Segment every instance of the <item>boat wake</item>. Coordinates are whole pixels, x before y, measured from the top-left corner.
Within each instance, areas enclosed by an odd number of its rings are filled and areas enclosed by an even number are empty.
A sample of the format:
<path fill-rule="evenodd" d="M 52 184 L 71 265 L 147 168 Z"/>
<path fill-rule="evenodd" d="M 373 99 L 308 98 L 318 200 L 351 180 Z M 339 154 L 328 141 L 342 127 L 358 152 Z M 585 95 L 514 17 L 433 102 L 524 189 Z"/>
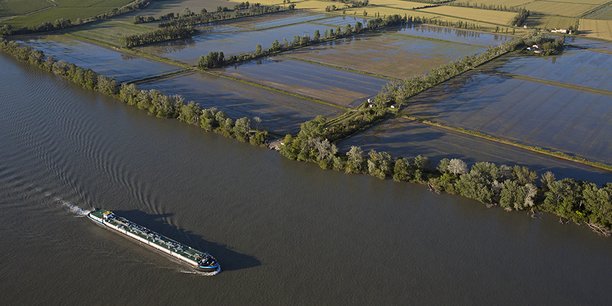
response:
<path fill-rule="evenodd" d="M 72 214 L 79 217 L 83 217 L 87 215 L 91 210 L 84 209 L 75 204 L 68 201 L 66 201 L 58 197 L 54 197 L 54 201 L 59 204 L 65 209 Z"/>
<path fill-rule="evenodd" d="M 192 270 L 184 270 L 182 269 L 177 272 L 184 274 L 188 274 L 202 276 L 213 276 L 219 273 L 220 271 L 209 272 L 205 272 Z"/>
<path fill-rule="evenodd" d="M 52 192 L 47 191 L 43 193 L 44 189 L 37 187 L 33 189 L 43 194 L 45 198 L 51 198 L 53 202 L 57 204 L 72 214 L 78 217 L 82 217 L 87 215 L 91 210 L 85 209 L 80 207 L 74 203 L 67 201 L 57 196 L 53 196 Z"/>

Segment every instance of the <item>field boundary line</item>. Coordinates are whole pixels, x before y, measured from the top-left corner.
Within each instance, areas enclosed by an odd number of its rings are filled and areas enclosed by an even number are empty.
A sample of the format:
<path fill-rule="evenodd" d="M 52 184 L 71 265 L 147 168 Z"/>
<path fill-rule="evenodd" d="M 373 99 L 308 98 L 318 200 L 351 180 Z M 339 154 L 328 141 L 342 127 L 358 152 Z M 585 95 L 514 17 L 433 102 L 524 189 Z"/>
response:
<path fill-rule="evenodd" d="M 405 33 L 396 32 L 392 33 L 383 33 L 384 35 L 395 36 L 407 37 L 412 38 L 425 40 L 432 41 L 448 43 L 475 47 L 487 48 L 491 46 L 477 44 L 473 44 L 464 42 L 457 42 L 449 40 L 441 39 L 442 38 L 425 37 L 414 35 L 409 34 Z"/>
<path fill-rule="evenodd" d="M 494 142 L 511 146 L 529 151 L 563 160 L 569 161 L 588 166 L 598 169 L 612 172 L 612 165 L 600 162 L 590 160 L 578 155 L 570 155 L 566 153 L 521 143 L 505 138 L 494 136 L 481 132 L 447 125 L 437 122 L 409 115 L 403 114 L 400 117 L 430 126 L 439 128 L 458 133 L 472 136 Z"/>
<path fill-rule="evenodd" d="M 204 73 L 215 76 L 228 79 L 255 87 L 261 88 L 265 90 L 299 98 L 307 101 L 337 108 L 345 111 L 352 109 L 330 102 L 299 94 L 276 88 L 255 82 L 232 76 L 222 73 L 214 71 L 208 70 L 198 70 L 198 72 Z"/>
<path fill-rule="evenodd" d="M 581 14 L 576 17 L 578 18 L 585 18 L 586 20 L 586 16 L 595 12 L 609 5 L 612 5 L 612 1 L 608 1 L 608 2 L 598 5 L 597 5 L 589 10 L 588 10 Z"/>
<path fill-rule="evenodd" d="M 354 73 L 378 78 L 383 79 L 390 81 L 398 81 L 402 79 L 396 78 L 375 73 L 367 72 L 368 71 L 357 70 L 353 68 L 342 66 L 326 63 L 308 59 L 304 59 L 290 55 L 281 55 L 278 57 L 283 57 L 292 60 L 294 60 L 322 66 L 331 68 L 339 70 L 343 70 Z"/>
<path fill-rule="evenodd" d="M 311 20 L 296 22 L 291 23 L 287 24 L 272 26 L 271 27 L 259 28 L 248 27 L 244 28 L 248 31 L 236 31 L 239 32 L 257 31 L 261 31 L 279 28 L 296 25 L 302 24 L 311 23 L 314 21 L 320 21 L 320 20 L 336 18 L 338 16 L 333 16 L 325 15 L 327 16 Z M 318 25 L 324 26 L 328 26 L 330 25 L 326 25 L 313 23 L 313 24 Z M 248 16 L 251 17 L 256 17 L 254 16 Z"/>
<path fill-rule="evenodd" d="M 424 9 L 412 9 L 395 7 L 384 5 L 371 5 L 373 6 L 369 6 L 369 8 L 374 9 L 377 7 L 385 8 L 390 9 L 395 9 L 405 11 L 409 11 L 422 13 L 431 15 L 436 16 L 440 16 L 454 18 L 458 19 L 471 21 L 480 23 L 488 25 L 502 26 L 504 27 L 513 28 L 515 28 L 510 25 L 506 24 L 501 24 L 488 22 L 459 16 L 450 15 L 431 12 Z"/>
<path fill-rule="evenodd" d="M 594 88 L 586 86 L 571 84 L 555 81 L 541 79 L 524 75 L 510 73 L 500 72 L 496 72 L 496 74 L 509 77 L 515 79 L 535 82 L 553 86 L 571 89 L 588 92 L 599 94 L 612 96 L 612 91 L 601 89 Z"/>
<path fill-rule="evenodd" d="M 145 83 L 153 81 L 161 80 L 188 73 L 193 71 L 193 69 L 181 69 L 173 71 L 164 73 L 163 73 L 156 75 L 145 77 L 139 79 L 131 80 L 123 82 L 123 83 L 130 84 L 138 84 Z"/>

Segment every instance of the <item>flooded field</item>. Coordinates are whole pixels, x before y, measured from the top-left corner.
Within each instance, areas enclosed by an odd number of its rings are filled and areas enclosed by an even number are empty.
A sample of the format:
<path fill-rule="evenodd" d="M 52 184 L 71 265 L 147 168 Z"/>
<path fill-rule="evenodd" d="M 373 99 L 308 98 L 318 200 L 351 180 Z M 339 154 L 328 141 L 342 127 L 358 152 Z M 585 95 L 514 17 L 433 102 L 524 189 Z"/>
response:
<path fill-rule="evenodd" d="M 329 116 L 341 113 L 341 109 L 266 90 L 206 73 L 190 73 L 182 75 L 150 82 L 138 85 L 144 89 L 157 89 L 167 94 L 180 94 L 187 100 L 192 100 L 204 107 L 216 107 L 225 112 L 231 117 L 236 118 L 245 116 L 250 118 L 259 117 L 263 121 L 260 126 L 278 134 L 283 134 L 297 132 L 300 124 L 319 115 Z"/>
<path fill-rule="evenodd" d="M 566 40 L 566 44 L 582 48 L 586 48 L 595 51 L 601 51 L 609 53 L 612 52 L 612 43 L 606 41 L 590 39 L 578 37 L 571 37 Z"/>
<path fill-rule="evenodd" d="M 75 40 L 57 37 L 48 38 L 30 39 L 23 42 L 57 59 L 72 63 L 78 66 L 91 69 L 98 73 L 114 78 L 120 82 L 140 79 L 146 77 L 173 71 L 180 70 L 177 67 L 170 65 L 126 54 L 93 44 Z"/>
<path fill-rule="evenodd" d="M 417 38 L 390 33 L 359 36 L 355 39 L 340 40 L 334 43 L 313 46 L 293 52 L 290 56 L 302 59 L 340 67 L 344 67 L 384 76 L 402 79 L 428 72 L 433 67 L 439 66 L 460 58 L 483 51 L 484 47 L 453 43 L 449 42 Z"/>
<path fill-rule="evenodd" d="M 365 27 L 367 24 L 367 19 L 365 18 L 353 16 L 339 16 L 341 17 L 336 17 L 319 20 L 312 22 L 314 23 L 327 25 L 334 26 L 344 26 L 350 23 L 353 27 L 357 22 L 361 22 Z"/>
<path fill-rule="evenodd" d="M 523 56 L 514 56 L 510 57 L 499 67 L 496 70 L 501 72 L 524 75 L 535 78 L 544 80 L 577 85 L 602 90 L 612 91 L 612 58 L 609 54 L 582 49 L 574 48 L 568 48 L 562 55 L 549 57 Z"/>
<path fill-rule="evenodd" d="M 605 95 L 512 78 L 507 76 L 474 72 L 455 79 L 412 98 L 405 112 L 414 116 L 430 118 L 436 121 L 451 125 L 479 131 L 528 144 L 580 155 L 593 160 L 612 164 L 612 140 L 608 135 L 612 128 L 612 106 L 609 95 Z"/>
<path fill-rule="evenodd" d="M 384 122 L 374 127 L 340 142 L 338 147 L 345 152 L 353 145 L 360 146 L 364 151 L 375 150 L 388 152 L 395 156 L 413 157 L 420 154 L 428 157 L 436 163 L 443 158 L 459 158 L 469 163 L 485 161 L 511 165 L 518 164 L 527 166 L 539 172 L 552 171 L 558 177 L 568 177 L 589 180 L 602 184 L 612 180 L 612 174 L 579 164 L 546 156 L 510 146 L 496 143 L 471 136 L 452 132 L 439 128 L 429 126 L 410 120 L 402 118 L 396 118 Z"/>
<path fill-rule="evenodd" d="M 318 20 L 328 18 L 328 16 L 324 14 L 315 14 L 300 12 L 298 13 L 292 12 L 288 13 L 280 13 L 267 15 L 248 18 L 243 22 L 236 22 L 239 26 L 251 29 L 255 29 L 257 30 L 284 26 Z"/>
<path fill-rule="evenodd" d="M 612 244 L 584 226 L 558 223 L 555 217 L 530 218 L 524 213 L 507 213 L 461 197 L 430 193 L 424 185 L 397 183 L 364 175 L 346 175 L 333 171 L 322 171 L 315 165 L 290 161 L 269 150 L 239 143 L 172 120 L 160 120 L 105 96 L 82 89 L 34 67 L 18 63 L 0 53 L 0 209 L 0 263 L 0 288 L 2 305 L 427 305 L 608 305 L 612 297 L 609 285 L 611 272 Z M 213 254 L 220 262 L 224 272 L 214 277 L 204 277 L 156 253 L 96 225 L 73 212 L 95 208 L 111 209 L 120 215 L 178 241 Z"/>
<path fill-rule="evenodd" d="M 362 103 L 367 98 L 373 96 L 386 84 L 388 80 L 351 72 L 336 69 L 328 67 L 296 60 L 287 59 L 283 57 L 275 57 L 270 59 L 255 61 L 233 67 L 225 68 L 222 73 L 279 89 L 289 91 L 344 106 L 355 107 Z"/>
<path fill-rule="evenodd" d="M 398 33 L 414 36 L 448 41 L 483 46 L 499 45 L 506 41 L 511 40 L 513 36 L 474 31 L 427 25 L 410 25 L 412 26 L 407 26 L 399 30 Z"/>
<path fill-rule="evenodd" d="M 175 60 L 194 65 L 196 64 L 200 56 L 205 55 L 212 51 L 222 51 L 226 56 L 231 55 L 235 55 L 247 52 L 253 52 L 258 44 L 265 48 L 269 48 L 275 40 L 279 40 L 282 44 L 283 39 L 292 40 L 294 36 L 310 35 L 312 37 L 313 33 L 318 30 L 322 33 L 333 27 L 319 24 L 305 23 L 300 23 L 287 26 L 260 30 L 250 30 L 234 32 L 226 31 L 216 31 L 214 28 L 210 31 L 199 34 L 188 40 L 181 40 L 148 46 L 139 49 L 144 51 Z"/>

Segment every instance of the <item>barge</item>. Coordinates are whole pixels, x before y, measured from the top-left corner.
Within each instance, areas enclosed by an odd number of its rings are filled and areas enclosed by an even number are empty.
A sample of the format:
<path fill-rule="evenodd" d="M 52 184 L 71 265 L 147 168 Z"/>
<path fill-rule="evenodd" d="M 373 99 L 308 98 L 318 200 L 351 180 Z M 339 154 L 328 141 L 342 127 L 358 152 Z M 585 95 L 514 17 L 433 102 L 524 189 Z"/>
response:
<path fill-rule="evenodd" d="M 221 270 L 220 266 L 216 259 L 211 255 L 200 251 L 157 233 L 147 228 L 122 217 L 115 215 L 112 211 L 95 209 L 87 214 L 88 218 L 100 225 L 110 230 L 145 244 L 165 254 L 177 259 L 182 262 L 187 264 L 206 275 L 213 275 L 218 274 Z"/>

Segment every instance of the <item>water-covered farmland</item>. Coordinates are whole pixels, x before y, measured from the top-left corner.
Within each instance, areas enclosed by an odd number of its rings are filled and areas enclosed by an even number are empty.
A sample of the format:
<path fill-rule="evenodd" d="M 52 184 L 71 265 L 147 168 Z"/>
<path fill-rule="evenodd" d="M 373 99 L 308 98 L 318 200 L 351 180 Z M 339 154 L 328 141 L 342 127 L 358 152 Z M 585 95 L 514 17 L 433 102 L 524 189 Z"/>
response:
<path fill-rule="evenodd" d="M 260 126 L 278 134 L 283 134 L 297 131 L 300 124 L 318 115 L 333 116 L 343 111 L 338 108 L 309 101 L 284 94 L 272 92 L 265 89 L 206 73 L 189 73 L 187 74 L 140 84 L 141 89 L 157 89 L 167 94 L 180 94 L 188 100 L 192 100 L 204 107 L 216 107 L 226 113 L 231 117 L 236 118 L 245 116 L 250 118 L 259 117 L 262 121 Z"/>
<path fill-rule="evenodd" d="M 191 39 L 174 41 L 140 48 L 143 51 L 155 54 L 164 57 L 191 64 L 196 64 L 200 56 L 216 51 L 222 51 L 226 55 L 234 55 L 254 51 L 259 43 L 263 48 L 269 48 L 275 40 L 282 42 L 284 38 L 290 41 L 296 36 L 311 35 L 318 29 L 322 34 L 327 29 L 334 28 L 331 26 L 327 26 L 319 24 L 305 23 L 300 23 L 281 27 L 277 27 L 259 30 L 249 30 L 233 32 L 223 31 L 215 31 L 214 27 L 195 36 Z"/>
<path fill-rule="evenodd" d="M 612 175 L 608 172 L 602 171 L 573 162 L 561 160 L 507 145 L 496 143 L 473 136 L 451 132 L 447 130 L 426 125 L 404 118 L 395 118 L 384 122 L 370 129 L 352 136 L 340 142 L 339 146 L 341 150 L 346 151 L 353 145 L 359 146 L 365 151 L 374 150 L 388 152 L 395 156 L 413 157 L 420 154 L 429 157 L 434 164 L 443 158 L 459 158 L 469 163 L 485 161 L 511 165 L 518 164 L 527 166 L 539 172 L 552 171 L 558 177 L 569 177 L 594 181 L 600 183 L 606 183 L 612 179 Z"/>
<path fill-rule="evenodd" d="M 422 25 L 411 25 L 404 27 L 398 31 L 398 33 L 425 38 L 442 40 L 460 43 L 484 46 L 499 45 L 506 41 L 512 39 L 512 36 L 467 30 L 435 26 L 420 24 Z"/>
<path fill-rule="evenodd" d="M 604 90 L 612 92 L 612 57 L 606 53 L 576 48 L 569 48 L 560 56 L 545 57 L 527 56 L 510 56 L 495 70 L 506 73 L 517 74 L 544 80 L 592 88 L 598 90 Z"/>
<path fill-rule="evenodd" d="M 433 40 L 417 38 L 391 33 L 373 34 L 359 36 L 354 39 L 348 39 L 326 44 L 313 46 L 309 48 L 301 49 L 291 54 L 290 56 L 310 61 L 357 70 L 379 75 L 396 78 L 405 78 L 428 72 L 433 67 L 439 66 L 460 58 L 483 51 L 485 47 Z"/>
<path fill-rule="evenodd" d="M 225 74 L 255 82 L 279 89 L 289 91 L 344 106 L 353 107 L 357 106 L 367 98 L 375 95 L 386 84 L 387 80 L 357 73 L 341 70 L 297 60 L 287 59 L 283 57 L 274 57 L 274 58 L 256 61 L 224 69 Z"/>
<path fill-rule="evenodd" d="M 36 49 L 43 51 L 47 55 L 52 56 L 57 59 L 72 63 L 78 66 L 91 69 L 96 72 L 114 78 L 119 81 L 127 81 L 141 79 L 147 77 L 178 70 L 180 69 L 175 66 L 130 55 L 93 44 L 63 37 L 55 37 L 51 38 L 42 38 L 30 39 L 24 42 Z"/>
<path fill-rule="evenodd" d="M 469 73 L 413 97 L 404 112 L 414 116 L 427 118 L 450 125 L 478 131 L 528 144 L 580 155 L 593 160 L 610 163 L 612 154 L 612 141 L 608 134 L 612 129 L 612 111 L 611 96 L 514 78 L 508 76 L 489 73 Z"/>

